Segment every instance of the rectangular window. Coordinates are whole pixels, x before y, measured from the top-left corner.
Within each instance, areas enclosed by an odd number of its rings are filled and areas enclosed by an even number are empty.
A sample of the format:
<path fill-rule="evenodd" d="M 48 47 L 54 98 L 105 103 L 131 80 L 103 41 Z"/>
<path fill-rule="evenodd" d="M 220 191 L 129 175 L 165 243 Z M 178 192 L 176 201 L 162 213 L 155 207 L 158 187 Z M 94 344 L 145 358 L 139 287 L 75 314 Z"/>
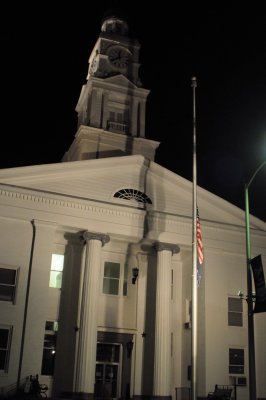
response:
<path fill-rule="evenodd" d="M 244 374 L 244 349 L 236 349 L 230 348 L 229 351 L 229 373 L 232 374 Z"/>
<path fill-rule="evenodd" d="M 103 290 L 103 293 L 107 294 L 116 295 L 121 295 L 126 296 L 127 294 L 128 268 L 127 264 L 125 264 L 123 270 L 122 269 L 120 263 L 107 261 L 104 264 Z"/>
<path fill-rule="evenodd" d="M 119 263 L 111 262 L 105 262 L 104 267 L 103 291 L 103 293 L 108 294 L 118 295 L 119 293 L 119 289 L 120 269 L 120 265 Z"/>
<path fill-rule="evenodd" d="M 110 111 L 109 114 L 108 126 L 108 130 L 112 132 L 123 133 L 127 133 L 128 129 L 129 113 L 128 109 L 124 110 L 120 110 Z"/>
<path fill-rule="evenodd" d="M 8 368 L 10 349 L 11 343 L 12 329 L 13 328 L 9 327 L 0 326 L 0 371 L 8 372 Z"/>
<path fill-rule="evenodd" d="M 228 325 L 231 326 L 238 326 L 242 327 L 243 325 L 243 304 L 242 299 L 233 297 L 229 297 L 228 300 Z"/>
<path fill-rule="evenodd" d="M 45 330 L 44 341 L 43 350 L 42 369 L 41 371 L 42 375 L 53 375 L 54 371 L 54 365 L 56 349 L 56 341 L 58 326 L 58 322 L 56 321 L 46 321 Z"/>
<path fill-rule="evenodd" d="M 50 273 L 50 278 L 49 287 L 57 288 L 60 289 L 62 285 L 63 268 L 64 264 L 64 255 L 58 254 L 52 254 L 51 268 Z"/>
<path fill-rule="evenodd" d="M 109 121 L 121 123 L 124 123 L 128 121 L 129 112 L 128 109 L 118 112 L 117 110 L 116 112 L 112 111 L 109 112 Z"/>
<path fill-rule="evenodd" d="M 17 269 L 3 268 L 1 266 L 0 271 L 0 300 L 5 301 L 10 301 L 14 302 L 15 296 L 16 287 L 17 273 Z"/>

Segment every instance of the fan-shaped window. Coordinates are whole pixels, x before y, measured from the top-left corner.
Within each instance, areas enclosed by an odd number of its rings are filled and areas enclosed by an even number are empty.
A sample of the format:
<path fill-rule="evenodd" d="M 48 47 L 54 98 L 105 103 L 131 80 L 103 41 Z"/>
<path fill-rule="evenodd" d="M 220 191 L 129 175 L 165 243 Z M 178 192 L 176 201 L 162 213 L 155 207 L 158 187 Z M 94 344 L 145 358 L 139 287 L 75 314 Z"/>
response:
<path fill-rule="evenodd" d="M 152 202 L 150 198 L 144 193 L 138 190 L 137 190 L 130 188 L 125 188 L 127 189 L 122 189 L 118 191 L 114 194 L 114 197 L 129 200 L 135 200 L 140 203 L 148 204 L 152 204 Z"/>

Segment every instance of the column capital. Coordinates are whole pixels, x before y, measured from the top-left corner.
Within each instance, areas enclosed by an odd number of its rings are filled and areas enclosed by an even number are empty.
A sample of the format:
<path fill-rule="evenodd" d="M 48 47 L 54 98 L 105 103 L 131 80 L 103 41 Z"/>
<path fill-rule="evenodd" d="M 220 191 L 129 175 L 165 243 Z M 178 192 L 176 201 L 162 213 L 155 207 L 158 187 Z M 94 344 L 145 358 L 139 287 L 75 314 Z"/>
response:
<path fill-rule="evenodd" d="M 153 244 L 153 246 L 157 252 L 158 252 L 162 251 L 167 250 L 172 252 L 172 255 L 180 252 L 180 249 L 178 245 L 170 243 L 160 242 L 158 241 Z"/>
<path fill-rule="evenodd" d="M 87 242 L 90 240 L 97 240 L 101 241 L 102 245 L 103 246 L 110 241 L 110 239 L 109 235 L 95 232 L 84 231 L 82 235 L 82 238 Z"/>

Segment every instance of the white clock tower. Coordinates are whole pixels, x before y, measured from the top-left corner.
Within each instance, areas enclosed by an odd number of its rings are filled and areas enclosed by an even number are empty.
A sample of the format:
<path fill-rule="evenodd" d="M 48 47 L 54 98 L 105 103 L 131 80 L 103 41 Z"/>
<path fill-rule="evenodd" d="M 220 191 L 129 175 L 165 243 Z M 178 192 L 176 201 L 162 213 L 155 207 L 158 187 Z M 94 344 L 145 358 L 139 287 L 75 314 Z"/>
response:
<path fill-rule="evenodd" d="M 87 78 L 87 83 L 83 85 L 76 109 L 78 116 L 78 130 L 74 141 L 64 156 L 63 161 L 70 161 L 139 154 L 150 160 L 154 160 L 155 152 L 160 143 L 145 138 L 145 115 L 147 98 L 149 91 L 143 88 L 139 76 L 139 54 L 140 46 L 139 41 L 129 38 L 127 23 L 121 18 L 110 14 L 102 21 L 101 32 L 89 58 L 89 66 Z"/>

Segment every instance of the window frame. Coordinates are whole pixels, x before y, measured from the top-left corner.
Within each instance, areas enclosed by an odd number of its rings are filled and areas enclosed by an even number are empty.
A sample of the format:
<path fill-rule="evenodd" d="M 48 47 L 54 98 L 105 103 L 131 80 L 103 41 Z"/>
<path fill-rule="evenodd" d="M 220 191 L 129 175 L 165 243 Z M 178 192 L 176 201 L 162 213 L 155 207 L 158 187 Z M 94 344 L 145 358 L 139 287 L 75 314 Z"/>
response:
<path fill-rule="evenodd" d="M 11 352 L 12 336 L 13 330 L 13 326 L 0 324 L 0 329 L 9 331 L 8 332 L 7 343 L 5 348 L 0 348 L 1 351 L 5 351 L 6 352 L 4 364 L 4 368 L 1 368 L 1 364 L 0 367 L 0 373 L 3 374 L 7 374 L 9 369 L 10 356 Z"/>
<path fill-rule="evenodd" d="M 130 269 L 128 264 L 126 261 L 125 257 L 120 254 L 114 255 L 115 254 L 110 255 L 106 254 L 107 255 L 103 257 L 102 264 L 102 269 L 101 290 L 101 294 L 106 296 L 119 297 L 126 298 L 128 295 L 129 281 L 129 277 Z M 116 279 L 119 280 L 118 288 L 118 292 L 117 294 L 107 293 L 104 292 L 104 288 L 105 270 L 105 263 L 109 263 L 108 262 L 112 263 L 116 263 L 120 265 L 120 271 L 119 278 Z"/>
<path fill-rule="evenodd" d="M 229 375 L 234 376 L 244 376 L 245 374 L 245 349 L 242 347 L 230 347 L 228 351 L 228 362 L 229 360 L 228 367 Z M 234 363 L 236 364 L 231 363 L 231 358 L 230 356 L 232 352 L 239 353 L 241 352 L 242 353 L 243 363 L 238 363 L 240 362 Z M 232 371 L 232 367 L 235 368 L 242 368 L 242 371 L 235 371 L 237 370 Z M 231 367 L 231 371 L 230 369 Z"/>
<path fill-rule="evenodd" d="M 11 265 L 5 265 L 1 264 L 0 267 L 0 269 L 3 269 L 10 270 L 15 272 L 15 277 L 14 282 L 13 284 L 5 283 L 1 283 L 0 281 L 0 287 L 12 287 L 13 289 L 13 291 L 12 298 L 10 299 L 1 298 L 1 288 L 0 291 L 0 302 L 8 302 L 14 304 L 15 304 L 17 292 L 18 282 L 19 271 L 19 267 L 9 266 Z"/>
<path fill-rule="evenodd" d="M 45 321 L 45 328 L 43 340 L 43 348 L 42 359 L 41 370 L 41 374 L 45 376 L 52 376 L 54 375 L 55 357 L 54 355 L 54 357 L 52 363 L 52 372 L 51 374 L 46 372 L 45 370 L 49 369 L 49 366 L 45 365 L 45 361 L 49 359 L 44 357 L 45 352 L 53 350 L 55 355 L 56 354 L 56 346 L 58 327 L 58 322 L 59 321 L 50 319 Z M 45 347 L 45 343 L 48 335 L 49 336 L 54 339 L 54 347 L 46 346 Z M 48 323 L 52 323 L 54 329 L 50 329 L 48 325 Z"/>
<path fill-rule="evenodd" d="M 125 134 L 128 132 L 129 122 L 129 108 L 127 107 L 120 108 L 115 107 L 111 107 L 109 110 L 107 122 L 107 130 L 113 132 L 122 133 L 120 134 Z"/>
<path fill-rule="evenodd" d="M 60 290 L 62 287 L 63 274 L 64 270 L 65 259 L 65 255 L 61 253 L 53 252 L 51 255 L 50 271 L 49 280 L 49 288 L 56 289 Z M 60 287 L 54 286 L 51 285 L 52 275 L 55 272 L 60 273 L 61 275 L 61 282 Z M 53 264 L 53 256 L 59 256 L 63 257 L 63 261 L 62 270 L 57 269 L 53 269 L 55 268 Z"/>
<path fill-rule="evenodd" d="M 244 326 L 244 319 L 243 304 L 243 300 L 240 298 L 234 296 L 230 296 L 229 294 L 227 302 L 228 312 L 228 320 L 227 322 L 229 327 L 234 327 L 243 328 Z M 232 316 L 233 315 L 241 315 L 241 325 L 233 324 L 231 320 L 230 322 L 230 316 Z M 232 307 L 232 301 L 231 304 L 231 309 L 230 306 L 230 301 L 231 299 L 238 302 L 238 304 L 241 304 L 241 310 L 239 311 L 236 306 L 236 308 Z"/>
<path fill-rule="evenodd" d="M 120 292 L 120 288 L 121 270 L 121 263 L 117 262 L 110 261 L 106 261 L 104 262 L 103 273 L 103 281 L 102 290 L 103 294 L 109 295 L 118 296 Z M 106 272 L 106 264 L 114 264 L 118 266 L 118 276 L 107 275 Z M 117 283 L 117 293 L 106 293 L 105 290 L 105 282 L 108 281 L 110 282 L 109 287 L 113 286 L 114 289 L 115 287 L 116 286 L 111 285 L 111 283 Z"/>

